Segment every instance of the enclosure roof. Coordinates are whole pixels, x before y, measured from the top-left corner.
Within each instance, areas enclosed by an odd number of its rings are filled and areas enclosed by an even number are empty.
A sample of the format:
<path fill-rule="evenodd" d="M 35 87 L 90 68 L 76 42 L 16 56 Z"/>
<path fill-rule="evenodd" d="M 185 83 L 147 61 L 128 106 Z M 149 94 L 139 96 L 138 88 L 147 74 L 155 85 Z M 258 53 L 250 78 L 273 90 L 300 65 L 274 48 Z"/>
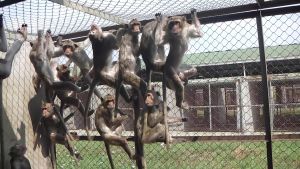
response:
<path fill-rule="evenodd" d="M 129 20 L 136 18 L 139 20 L 144 20 L 153 19 L 155 13 L 161 13 L 167 16 L 184 14 L 188 14 L 193 7 L 199 12 L 225 8 L 234 7 L 252 4 L 257 4 L 257 0 L 108 0 L 104 1 L 96 0 L 26 0 L 21 2 L 3 7 L 0 12 L 5 14 L 4 15 L 5 28 L 11 31 L 17 30 L 18 26 L 23 23 L 27 23 L 29 26 L 29 33 L 35 35 L 39 29 L 46 30 L 51 29 L 54 35 L 62 34 L 66 34 L 88 30 L 91 24 L 95 23 L 103 27 L 118 25 L 124 23 L 128 23 Z M 8 0 L 4 0 L 4 2 L 12 2 Z"/>

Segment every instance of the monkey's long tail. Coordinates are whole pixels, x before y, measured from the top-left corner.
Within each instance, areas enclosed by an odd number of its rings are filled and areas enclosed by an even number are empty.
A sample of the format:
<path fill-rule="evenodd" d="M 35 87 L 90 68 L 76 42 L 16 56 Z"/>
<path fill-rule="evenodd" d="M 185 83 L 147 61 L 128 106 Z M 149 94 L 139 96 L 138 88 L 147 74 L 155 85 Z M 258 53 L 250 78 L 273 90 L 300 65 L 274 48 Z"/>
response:
<path fill-rule="evenodd" d="M 167 120 L 167 102 L 166 98 L 167 100 L 166 93 L 166 76 L 164 72 L 163 74 L 163 79 L 162 83 L 163 91 L 163 108 L 164 120 L 165 130 L 165 134 L 166 146 L 168 150 L 169 148 L 169 143 L 170 141 L 169 138 L 170 140 L 169 135 L 169 130 Z"/>
<path fill-rule="evenodd" d="M 88 96 L 85 106 L 84 121 L 84 125 L 86 132 L 88 140 L 91 140 L 90 135 L 88 129 L 87 122 L 88 124 L 88 112 L 91 100 L 91 98 L 96 86 L 98 83 L 94 80 L 93 80 L 91 85 L 90 88 L 88 95 Z"/>
<path fill-rule="evenodd" d="M 55 144 L 51 142 L 50 148 L 51 160 L 53 167 L 53 169 L 57 169 L 56 161 L 55 150 L 55 146 L 54 148 Z"/>
<path fill-rule="evenodd" d="M 109 160 L 111 168 L 111 169 L 115 169 L 112 157 L 110 147 L 108 143 L 106 142 L 108 141 L 104 141 L 106 150 Z"/>

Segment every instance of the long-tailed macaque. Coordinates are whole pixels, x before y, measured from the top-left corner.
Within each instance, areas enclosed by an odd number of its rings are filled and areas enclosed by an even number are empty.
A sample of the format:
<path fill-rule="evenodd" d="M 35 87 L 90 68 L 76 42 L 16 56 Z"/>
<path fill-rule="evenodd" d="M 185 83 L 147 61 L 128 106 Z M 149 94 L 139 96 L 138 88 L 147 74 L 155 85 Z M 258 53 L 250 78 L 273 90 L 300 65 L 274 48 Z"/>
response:
<path fill-rule="evenodd" d="M 21 144 L 16 144 L 10 148 L 10 150 L 9 154 L 11 157 L 10 163 L 11 167 L 11 169 L 31 169 L 31 166 L 29 161 L 25 156 L 25 154 L 27 150 L 26 146 Z"/>
<path fill-rule="evenodd" d="M 29 55 L 31 62 L 32 63 L 37 74 L 39 79 L 40 79 L 45 83 L 46 95 L 46 100 L 50 102 L 53 98 L 53 91 L 51 90 L 69 90 L 79 92 L 81 91 L 81 88 L 70 82 L 60 82 L 54 81 L 54 75 L 52 70 L 51 69 L 50 63 L 49 59 L 47 55 L 49 48 L 49 44 L 45 39 L 43 35 L 43 31 L 39 30 L 38 33 L 38 38 L 30 43 L 32 47 L 32 48 Z"/>
<path fill-rule="evenodd" d="M 166 31 L 165 31 L 167 23 L 167 18 L 162 16 L 160 13 L 156 13 L 158 14 L 155 14 L 156 20 L 153 21 L 146 24 L 143 28 L 140 47 L 140 51 L 146 67 L 146 80 L 149 86 L 151 83 L 151 79 L 152 71 L 160 73 L 163 73 L 164 69 L 165 61 L 166 61 L 164 45 L 168 43 L 166 37 L 165 39 L 166 33 Z M 185 82 L 186 85 L 188 80 L 188 79 L 193 76 L 197 75 L 197 69 L 196 69 L 192 67 L 192 68 L 181 70 L 177 70 L 177 73 L 181 80 Z M 168 79 L 166 79 L 167 81 L 166 80 L 167 87 L 171 88 L 172 86 L 171 87 L 172 82 Z"/>
<path fill-rule="evenodd" d="M 164 72 L 168 81 L 170 88 L 175 90 L 176 100 L 176 107 L 187 109 L 188 105 L 184 101 L 184 86 L 178 74 L 178 68 L 181 63 L 183 57 L 188 47 L 189 38 L 197 38 L 202 36 L 200 29 L 200 22 L 198 18 L 197 19 L 197 14 L 195 9 L 191 10 L 192 20 L 192 24 L 187 23 L 185 16 L 174 16 L 169 18 L 167 23 L 166 34 L 164 37 L 164 41 L 169 43 L 170 47 L 170 50 L 165 63 Z"/>
<path fill-rule="evenodd" d="M 90 85 L 92 84 L 92 79 L 90 73 L 89 73 L 92 68 L 93 64 L 93 61 L 89 57 L 83 48 L 80 47 L 75 43 L 71 40 L 65 40 L 62 44 L 63 52 L 64 50 L 64 55 L 69 58 L 69 61 L 65 64 L 68 66 L 73 62 L 79 67 L 81 75 L 83 80 Z M 100 99 L 101 99 L 101 96 L 100 91 L 96 90 L 94 90 L 95 95 Z"/>
<path fill-rule="evenodd" d="M 165 32 L 163 28 L 164 28 L 167 23 L 167 18 L 162 16 L 159 12 L 155 16 L 156 20 L 153 21 L 146 24 L 143 28 L 141 39 L 140 47 L 140 51 L 144 62 L 145 62 L 146 70 L 146 80 L 148 84 L 148 86 L 151 82 L 151 77 L 152 71 L 159 72 L 163 72 L 163 67 L 165 63 L 165 51 L 164 47 L 163 38 L 165 36 Z"/>
<path fill-rule="evenodd" d="M 13 43 L 11 47 L 10 47 L 7 52 L 7 46 L 6 37 L 4 32 L 3 21 L 2 15 L 0 15 L 0 51 L 5 52 L 6 52 L 5 58 L 4 59 L 0 59 L 0 79 L 4 79 L 8 77 L 11 74 L 12 64 L 15 57 L 15 56 L 20 49 L 23 43 L 24 43 L 27 38 L 27 24 L 22 24 L 22 27 L 17 30 L 17 38 Z"/>
<path fill-rule="evenodd" d="M 119 46 L 120 44 L 119 55 L 119 79 L 120 81 L 124 81 L 125 83 L 130 85 L 136 89 L 141 90 L 142 95 L 144 95 L 146 91 L 147 86 L 143 79 L 142 79 L 137 75 L 136 74 L 136 60 L 139 56 L 140 55 L 139 46 L 139 37 L 138 37 L 141 30 L 141 23 L 136 19 L 132 19 L 128 25 L 128 28 L 122 28 L 118 30 L 117 37 Z"/>
<path fill-rule="evenodd" d="M 71 143 L 72 139 L 67 133 L 66 129 L 64 126 L 64 122 L 57 116 L 59 116 L 56 111 L 55 113 L 54 107 L 52 103 L 44 103 L 42 106 L 42 119 L 41 121 L 43 126 L 46 130 L 47 134 L 48 135 L 52 145 L 51 145 L 50 149 L 53 166 L 56 167 L 56 162 L 55 155 L 52 151 L 53 146 L 57 143 L 60 144 L 64 145 L 68 150 L 71 156 L 75 156 L 76 160 L 81 160 L 82 158 L 79 153 L 76 149 L 72 147 Z"/>
<path fill-rule="evenodd" d="M 120 111 L 115 111 L 115 100 L 113 96 L 108 94 L 104 99 L 103 103 L 98 107 L 95 116 L 95 123 L 97 130 L 103 138 L 106 143 L 113 145 L 117 145 L 122 147 L 131 159 L 133 159 L 134 155 L 130 149 L 127 142 L 126 138 L 122 137 L 121 133 L 123 130 L 122 122 L 129 117 L 126 115 L 122 115 L 118 112 Z"/>
<path fill-rule="evenodd" d="M 117 50 L 119 48 L 117 42 L 116 36 L 110 32 L 108 31 L 104 31 L 99 27 L 97 25 L 93 24 L 89 33 L 89 38 L 92 45 L 93 53 L 93 67 L 92 72 L 94 75 L 93 81 L 91 86 L 90 89 L 85 107 L 89 107 L 90 102 L 92 94 L 97 84 L 101 83 L 102 84 L 107 85 L 111 87 L 116 88 L 117 84 L 117 80 L 116 76 L 119 69 L 118 64 L 112 64 L 112 52 L 113 50 Z M 125 85 L 121 85 L 120 90 L 120 94 L 128 103 L 131 99 L 124 86 Z M 87 113 L 84 114 L 87 115 Z M 86 124 L 85 125 L 87 128 Z"/>
<path fill-rule="evenodd" d="M 137 127 L 139 132 L 138 135 L 143 143 L 152 143 L 156 142 L 161 141 L 165 142 L 166 137 L 163 111 L 163 107 L 162 100 L 158 98 L 158 93 L 153 90 L 148 90 L 145 97 L 145 106 L 143 110 L 141 115 L 138 118 L 138 122 Z M 168 117 L 167 121 L 169 125 L 169 123 L 184 122 L 188 119 L 184 118 L 178 117 Z M 173 139 L 172 138 L 171 142 L 175 140 Z"/>
<path fill-rule="evenodd" d="M 61 107 L 60 111 L 62 114 L 65 105 L 71 105 L 77 107 L 79 111 L 82 115 L 84 117 L 85 110 L 84 106 L 80 100 L 73 96 L 69 96 L 72 95 L 70 92 L 71 91 L 62 90 L 64 91 L 56 91 L 57 98 L 58 97 L 61 101 Z M 74 83 L 78 80 L 77 79 L 73 77 L 70 76 L 70 72 L 69 67 L 63 64 L 64 65 L 58 65 L 56 68 L 57 72 L 57 76 L 59 80 L 66 82 L 67 81 Z M 92 109 L 90 112 L 89 110 L 89 115 L 94 112 Z M 87 88 L 89 87 L 87 86 L 86 86 Z"/>

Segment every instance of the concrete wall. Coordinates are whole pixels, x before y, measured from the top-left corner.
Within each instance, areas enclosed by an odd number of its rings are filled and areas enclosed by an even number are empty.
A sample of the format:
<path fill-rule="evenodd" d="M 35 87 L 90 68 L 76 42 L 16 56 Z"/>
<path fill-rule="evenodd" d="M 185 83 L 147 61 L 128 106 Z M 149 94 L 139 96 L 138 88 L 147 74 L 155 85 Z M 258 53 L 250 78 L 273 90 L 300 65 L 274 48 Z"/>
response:
<path fill-rule="evenodd" d="M 47 147 L 48 144 L 45 139 L 40 139 L 37 149 L 33 150 L 34 134 L 34 130 L 40 117 L 41 113 L 41 102 L 43 98 L 43 94 L 36 95 L 31 81 L 34 70 L 29 59 L 29 53 L 31 48 L 28 42 L 25 42 L 16 57 L 13 64 L 12 72 L 11 76 L 3 81 L 2 92 L 3 90 L 3 103 L 4 111 L 2 115 L 3 116 L 4 138 L 4 142 L 5 168 L 10 168 L 9 163 L 10 157 L 8 156 L 9 148 L 18 142 L 27 145 L 27 151 L 26 156 L 29 160 L 33 169 L 46 169 L 51 168 L 51 162 L 48 156 Z M 3 53 L 0 58 L 4 57 Z"/>

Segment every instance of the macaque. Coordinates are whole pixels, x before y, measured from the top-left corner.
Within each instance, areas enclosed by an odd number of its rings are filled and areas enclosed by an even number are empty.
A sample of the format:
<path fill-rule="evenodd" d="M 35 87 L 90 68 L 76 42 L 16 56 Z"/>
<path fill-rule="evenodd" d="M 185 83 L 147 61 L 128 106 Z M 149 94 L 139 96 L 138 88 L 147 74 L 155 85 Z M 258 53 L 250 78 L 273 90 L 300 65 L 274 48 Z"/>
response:
<path fill-rule="evenodd" d="M 145 97 L 145 106 L 142 112 L 141 116 L 138 117 L 138 122 L 137 127 L 139 132 L 138 134 L 141 139 L 142 143 L 152 143 L 160 141 L 165 141 L 166 137 L 165 132 L 166 127 L 165 129 L 163 110 L 163 106 L 162 101 L 159 97 L 158 93 L 153 90 L 148 90 Z M 168 117 L 167 123 L 185 122 L 188 119 L 184 118 L 178 117 Z M 173 141 L 172 139 L 171 142 Z"/>
<path fill-rule="evenodd" d="M 92 84 L 92 79 L 90 73 L 91 68 L 92 70 L 93 63 L 92 59 L 90 59 L 84 49 L 80 47 L 75 43 L 71 40 L 65 40 L 62 44 L 63 52 L 64 50 L 64 55 L 69 58 L 69 60 L 66 64 L 66 66 L 68 66 L 73 62 L 79 67 L 81 75 L 83 80 L 90 85 Z M 100 99 L 101 99 L 101 96 L 100 91 L 96 90 L 94 90 L 95 95 Z"/>
<path fill-rule="evenodd" d="M 72 139 L 67 133 L 64 122 L 59 118 L 59 114 L 56 112 L 52 103 L 44 103 L 42 106 L 42 124 L 43 126 L 46 130 L 52 145 L 50 146 L 54 146 L 56 143 L 64 145 L 68 150 L 71 156 L 75 156 L 76 160 L 81 160 L 82 158 L 79 152 L 72 147 L 71 142 Z M 52 162 L 54 166 L 56 166 L 55 157 L 54 159 L 55 155 L 54 153 L 53 155 L 51 151 Z"/>
<path fill-rule="evenodd" d="M 93 24 L 89 33 L 89 38 L 92 45 L 93 53 L 93 66 L 94 64 L 92 71 L 94 75 L 93 81 L 91 86 L 90 89 L 85 107 L 89 107 L 90 102 L 92 94 L 96 86 L 96 85 L 100 83 L 104 85 L 107 85 L 114 88 L 117 86 L 117 80 L 116 76 L 119 69 L 118 64 L 112 64 L 112 52 L 113 50 L 117 50 L 119 48 L 117 42 L 116 36 L 110 32 L 108 31 L 104 31 L 99 27 L 97 25 Z M 120 89 L 120 93 L 121 95 L 127 102 L 131 101 L 131 99 L 127 91 L 126 90 L 124 85 L 121 85 Z M 86 122 L 85 123 L 85 127 L 87 123 L 87 118 L 85 118 Z M 87 113 L 84 114 L 87 115 Z"/>
<path fill-rule="evenodd" d="M 73 94 L 69 92 L 71 91 L 62 90 L 64 91 L 56 91 L 57 98 L 58 97 L 61 101 L 61 108 L 60 112 L 62 113 L 65 105 L 71 105 L 78 108 L 79 111 L 82 115 L 84 117 L 85 110 L 84 106 L 80 100 L 70 95 L 72 95 Z M 56 68 L 57 72 L 57 76 L 59 80 L 66 82 L 67 81 L 74 83 L 78 80 L 77 79 L 73 77 L 70 76 L 70 72 L 69 67 L 63 64 L 64 65 L 58 65 Z M 89 115 L 94 112 L 92 109 L 90 112 L 89 110 Z M 87 85 L 86 87 L 88 87 Z"/>
<path fill-rule="evenodd" d="M 17 30 L 17 38 L 13 43 L 9 50 L 7 52 L 7 44 L 3 26 L 3 17 L 1 14 L 0 21 L 0 51 L 6 52 L 5 58 L 4 59 L 0 59 L 0 79 L 4 79 L 8 77 L 11 74 L 12 64 L 15 57 L 15 56 L 20 49 L 23 43 L 26 41 L 27 37 L 27 24 L 22 24 L 22 27 Z"/>
<path fill-rule="evenodd" d="M 163 72 L 163 67 L 165 63 L 165 51 L 164 47 L 163 38 L 165 36 L 165 32 L 163 28 L 164 28 L 167 23 L 167 21 L 166 17 L 163 17 L 160 13 L 156 13 L 158 14 L 155 14 L 156 20 L 153 21 L 146 24 L 143 28 L 141 39 L 140 47 L 140 51 L 144 62 L 145 62 L 146 70 L 146 80 L 148 84 L 148 86 L 151 82 L 151 77 L 152 71 L 159 72 Z"/>
<path fill-rule="evenodd" d="M 121 133 L 123 130 L 122 122 L 129 117 L 126 115 L 122 115 L 117 111 L 115 109 L 115 100 L 113 96 L 109 94 L 104 98 L 104 100 L 102 103 L 97 109 L 95 116 L 95 123 L 97 131 L 98 131 L 103 138 L 106 143 L 113 145 L 121 146 L 125 151 L 129 157 L 130 159 L 134 159 L 134 156 L 128 145 L 126 138 L 122 137 Z"/>
<path fill-rule="evenodd" d="M 185 53 L 188 47 L 189 38 L 197 38 L 202 36 L 200 29 L 200 22 L 198 18 L 197 19 L 197 14 L 195 9 L 191 10 L 192 20 L 192 24 L 187 23 L 185 16 L 174 16 L 169 18 L 167 23 L 166 34 L 164 37 L 164 41 L 168 42 L 170 46 L 170 50 L 168 55 L 166 61 L 164 68 L 164 72 L 169 82 L 167 84 L 169 88 L 175 90 L 176 100 L 176 104 L 179 108 L 188 109 L 188 106 L 186 102 L 184 102 L 184 86 L 180 77 L 178 74 L 178 68 Z"/>
<path fill-rule="evenodd" d="M 140 90 L 143 96 L 146 92 L 147 86 L 143 79 L 142 79 L 137 75 L 136 74 L 136 60 L 139 56 L 140 55 L 139 46 L 139 38 L 138 36 L 141 30 L 141 23 L 136 19 L 132 19 L 128 25 L 128 28 L 118 30 L 117 37 L 119 45 L 120 43 L 119 56 L 119 75 L 120 81 L 124 81 L 125 83 L 130 85 L 134 88 Z"/>
<path fill-rule="evenodd" d="M 51 90 L 69 90 L 79 92 L 81 91 L 81 88 L 70 82 L 65 82 L 55 81 L 53 72 L 51 68 L 49 59 L 47 55 L 49 48 L 49 42 L 45 40 L 45 38 L 43 35 L 43 31 L 39 30 L 38 33 L 38 38 L 34 41 L 30 43 L 32 47 L 32 48 L 29 55 L 31 62 L 33 65 L 39 79 L 43 81 L 45 83 L 46 93 L 46 100 L 50 102 L 53 98 L 53 91 Z"/>
<path fill-rule="evenodd" d="M 29 161 L 25 156 L 25 154 L 27 150 L 26 146 L 21 144 L 16 144 L 10 148 L 10 150 L 9 154 L 11 157 L 10 163 L 11 167 L 11 169 L 31 169 L 31 166 Z"/>
<path fill-rule="evenodd" d="M 158 14 L 155 14 L 156 20 L 153 21 L 146 24 L 143 28 L 140 47 L 140 51 L 146 67 L 146 80 L 149 86 L 151 83 L 151 79 L 152 71 L 160 73 L 163 73 L 164 69 L 165 61 L 166 61 L 164 45 L 169 42 L 165 39 L 166 33 L 167 18 L 162 16 L 160 13 L 156 13 Z M 197 74 L 197 69 L 192 67 L 193 68 L 181 70 L 177 70 L 177 73 L 180 79 L 185 82 L 184 85 L 186 85 L 189 78 Z M 172 88 L 171 84 L 169 79 L 167 79 L 166 83 L 169 88 Z"/>

